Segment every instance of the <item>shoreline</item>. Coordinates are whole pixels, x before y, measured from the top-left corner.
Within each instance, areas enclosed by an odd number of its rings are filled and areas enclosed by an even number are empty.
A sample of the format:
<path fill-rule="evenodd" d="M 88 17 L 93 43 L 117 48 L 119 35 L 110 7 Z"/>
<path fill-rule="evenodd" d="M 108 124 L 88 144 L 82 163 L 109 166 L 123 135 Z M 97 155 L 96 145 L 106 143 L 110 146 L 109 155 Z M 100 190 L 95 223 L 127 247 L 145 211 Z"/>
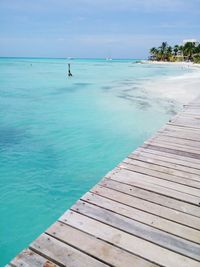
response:
<path fill-rule="evenodd" d="M 181 105 L 187 102 L 189 102 L 197 98 L 200 94 L 199 90 L 200 86 L 200 64 L 196 64 L 185 62 L 154 62 L 156 61 L 151 62 L 147 61 L 143 64 L 168 65 L 172 65 L 187 68 L 191 71 L 190 72 L 179 75 L 165 77 L 161 77 L 154 80 L 143 83 L 145 90 L 149 91 L 155 95 L 163 97 L 167 99 L 175 101 L 181 104 Z"/>
<path fill-rule="evenodd" d="M 140 64 L 148 64 L 163 65 L 171 65 L 180 66 L 189 67 L 200 68 L 200 64 L 195 63 L 191 62 L 185 62 L 187 61 L 180 62 L 176 62 L 160 61 L 155 61 L 145 60 L 140 62 L 142 63 Z"/>

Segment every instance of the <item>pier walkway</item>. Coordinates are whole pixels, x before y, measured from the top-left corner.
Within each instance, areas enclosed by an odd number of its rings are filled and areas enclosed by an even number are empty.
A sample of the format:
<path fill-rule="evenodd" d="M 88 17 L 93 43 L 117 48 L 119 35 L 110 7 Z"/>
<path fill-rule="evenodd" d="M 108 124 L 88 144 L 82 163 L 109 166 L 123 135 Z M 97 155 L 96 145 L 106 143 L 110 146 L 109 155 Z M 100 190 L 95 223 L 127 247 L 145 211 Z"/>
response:
<path fill-rule="evenodd" d="M 173 118 L 151 138 L 127 157 L 114 169 L 105 176 L 100 182 L 84 195 L 51 226 L 8 264 L 7 267 L 25 267 L 29 266 L 40 267 L 54 267 L 58 266 L 77 267 L 104 267 L 108 266 L 119 267 L 154 267 L 159 266 L 182 267 L 200 267 L 200 100 L 185 106 L 181 112 Z"/>

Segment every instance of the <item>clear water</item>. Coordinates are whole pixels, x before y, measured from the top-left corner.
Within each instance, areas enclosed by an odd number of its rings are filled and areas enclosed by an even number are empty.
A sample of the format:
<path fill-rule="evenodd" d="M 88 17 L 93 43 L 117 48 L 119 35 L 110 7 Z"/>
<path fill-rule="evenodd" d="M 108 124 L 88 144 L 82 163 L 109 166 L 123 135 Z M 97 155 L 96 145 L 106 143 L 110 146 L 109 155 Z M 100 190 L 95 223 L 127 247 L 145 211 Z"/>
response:
<path fill-rule="evenodd" d="M 95 59 L 91 60 L 71 59 L 73 78 L 67 78 L 67 59 L 46 59 L 0 58 L 0 65 L 0 267 L 5 264 L 20 251 L 24 248 L 50 225 L 85 192 L 95 184 L 104 175 L 167 121 L 172 114 L 178 109 L 178 104 L 152 95 L 143 89 L 141 84 L 152 79 L 174 75 L 182 74 L 184 70 L 176 67 L 156 66 L 133 64 L 134 60 L 118 60 L 108 61 Z"/>

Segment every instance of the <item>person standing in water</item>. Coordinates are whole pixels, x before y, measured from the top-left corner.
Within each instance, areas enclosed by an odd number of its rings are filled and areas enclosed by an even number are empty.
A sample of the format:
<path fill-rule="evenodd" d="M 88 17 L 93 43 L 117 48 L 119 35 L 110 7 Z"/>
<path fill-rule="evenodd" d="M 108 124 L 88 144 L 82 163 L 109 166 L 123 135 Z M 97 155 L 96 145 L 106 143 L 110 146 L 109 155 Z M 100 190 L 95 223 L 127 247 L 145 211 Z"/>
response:
<path fill-rule="evenodd" d="M 68 63 L 68 77 L 71 77 L 72 75 L 70 68 L 70 63 Z"/>

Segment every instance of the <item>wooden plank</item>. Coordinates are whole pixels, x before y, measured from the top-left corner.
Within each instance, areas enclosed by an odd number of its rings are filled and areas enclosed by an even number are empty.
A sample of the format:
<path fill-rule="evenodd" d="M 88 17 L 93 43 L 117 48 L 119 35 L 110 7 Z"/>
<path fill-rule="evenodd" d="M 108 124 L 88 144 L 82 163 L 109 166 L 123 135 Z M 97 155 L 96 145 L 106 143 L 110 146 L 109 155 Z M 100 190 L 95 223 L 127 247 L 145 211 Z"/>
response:
<path fill-rule="evenodd" d="M 97 206 L 114 212 L 118 214 L 120 214 L 129 218 L 148 225 L 155 228 L 180 237 L 196 243 L 200 244 L 200 231 L 193 229 L 190 228 L 168 220 L 160 217 L 161 216 L 153 215 L 151 214 L 134 208 L 126 205 L 123 203 L 119 202 L 119 199 L 117 202 L 112 200 L 93 193 L 86 193 L 81 199 L 84 201 Z"/>
<path fill-rule="evenodd" d="M 200 155 L 195 153 L 192 153 L 180 148 L 175 148 L 166 144 L 149 144 L 145 143 L 142 147 L 144 148 L 148 148 L 148 149 L 160 151 L 165 152 L 172 154 L 174 154 L 180 156 L 186 157 L 194 159 L 198 159 L 198 160 L 200 159 Z"/>
<path fill-rule="evenodd" d="M 150 139 L 148 140 L 151 141 L 166 142 L 170 144 L 173 144 L 184 147 L 190 147 L 192 151 L 197 151 L 197 153 L 200 149 L 200 142 L 196 140 L 189 140 L 182 138 L 178 137 L 166 136 L 162 134 L 158 133 L 160 134 L 156 134 Z"/>
<path fill-rule="evenodd" d="M 198 204 L 200 201 L 200 197 L 199 190 L 195 188 L 188 187 L 184 185 L 171 182 L 171 181 L 164 180 L 151 176 L 142 174 L 127 170 L 128 169 L 121 169 L 117 168 L 112 171 L 108 177 L 121 182 L 133 185 L 143 186 L 141 187 L 145 188 L 149 188 L 149 190 L 153 189 L 155 190 L 159 190 L 159 192 L 163 192 L 167 191 L 169 195 L 174 197 L 178 197 L 182 200 L 189 201 L 187 202 L 193 201 L 193 204 L 199 205 Z"/>
<path fill-rule="evenodd" d="M 197 261 L 164 248 L 150 242 L 129 234 L 125 232 L 100 222 L 92 219 L 86 216 L 73 212 L 68 211 L 61 216 L 60 221 L 77 228 L 83 231 L 91 234 L 116 246 L 124 249 L 134 254 L 142 257 L 153 262 L 163 266 L 178 267 L 176 266 L 186 267 L 190 266 L 191 267 L 199 267 L 199 262 Z"/>
<path fill-rule="evenodd" d="M 174 162 L 173 159 L 168 160 L 164 157 L 146 152 L 136 152 L 129 155 L 128 158 L 143 162 L 151 164 L 152 168 L 155 168 L 152 166 L 160 166 L 164 171 L 163 167 L 168 169 L 169 170 L 168 173 L 175 174 L 173 175 L 180 176 L 181 173 L 181 176 L 186 178 L 188 177 L 195 180 L 200 176 L 200 170 L 198 170 L 198 169 L 186 166 L 183 165 L 185 163 L 180 161 L 178 162 L 183 164 L 182 165 L 180 164 Z"/>
<path fill-rule="evenodd" d="M 199 128 L 198 127 L 190 126 L 192 125 L 187 125 L 183 123 L 184 124 L 169 122 L 165 125 L 168 125 L 172 127 L 173 126 L 183 128 L 185 130 L 189 130 L 198 132 L 199 130 Z"/>
<path fill-rule="evenodd" d="M 176 127 L 174 126 L 172 127 L 167 126 L 163 128 L 158 131 L 159 134 L 161 134 L 176 135 L 178 137 L 190 140 L 190 139 L 193 140 L 200 141 L 200 140 L 199 136 L 198 131 L 193 131 L 192 129 L 192 131 L 188 129 L 183 129 L 180 127 Z"/>
<path fill-rule="evenodd" d="M 170 207 L 162 206 L 156 203 L 150 202 L 148 200 L 139 198 L 133 193 L 133 195 L 128 194 L 129 190 L 128 186 L 124 186 L 123 184 L 119 184 L 111 180 L 105 180 L 105 187 L 98 185 L 95 186 L 91 191 L 91 192 L 112 200 L 122 203 L 136 209 L 147 212 L 151 214 L 156 215 L 162 218 L 181 224 L 195 229 L 200 230 L 200 218 L 189 215 L 191 214 L 186 214 L 181 211 L 172 209 Z M 154 196 L 149 195 L 149 198 Z"/>
<path fill-rule="evenodd" d="M 58 240 L 46 234 L 43 234 L 37 238 L 30 246 L 33 250 L 40 254 L 45 256 L 53 260 L 62 266 L 73 267 L 101 267 L 110 266 L 108 265 L 103 263 L 92 257 L 91 257 L 84 253 Z"/>
<path fill-rule="evenodd" d="M 198 111 L 184 110 L 182 112 L 183 115 L 188 116 L 200 116 Z"/>
<path fill-rule="evenodd" d="M 200 159 L 200 150 L 197 148 L 192 148 L 191 146 L 176 144 L 172 142 L 171 143 L 166 141 L 153 139 L 151 139 L 143 143 L 152 145 L 161 146 L 166 148 L 173 149 L 183 152 L 184 152 L 189 155 L 198 159 Z"/>
<path fill-rule="evenodd" d="M 180 113 L 178 114 L 172 118 L 171 118 L 170 122 L 171 120 L 172 122 L 177 120 L 181 120 L 187 122 L 193 121 L 197 123 L 197 125 L 200 121 L 200 116 L 198 115 L 195 116 L 187 115 L 183 113 Z"/>
<path fill-rule="evenodd" d="M 199 135 L 197 138 L 196 135 L 194 135 L 183 133 L 180 135 L 180 133 L 176 131 L 177 132 L 173 131 L 169 131 L 165 130 L 167 131 L 159 132 L 159 135 L 160 137 L 169 138 L 167 137 L 172 138 L 176 138 L 182 141 L 182 142 L 185 141 L 192 142 L 196 142 L 200 143 L 200 140 Z"/>
<path fill-rule="evenodd" d="M 169 133 L 173 133 L 180 134 L 180 136 L 185 136 L 187 139 L 187 134 L 193 138 L 196 137 L 198 141 L 199 140 L 198 131 L 185 128 L 176 126 L 175 125 L 171 126 L 172 125 L 167 125 L 162 128 L 160 129 L 159 130 L 157 133 L 167 132 Z"/>
<path fill-rule="evenodd" d="M 135 166 L 135 171 L 137 171 L 143 173 L 148 173 L 159 178 L 164 179 L 177 181 L 178 183 L 182 183 L 191 186 L 199 188 L 200 179 L 200 175 L 188 171 L 189 168 L 185 167 L 184 170 L 179 169 L 176 164 L 174 164 L 157 160 L 158 159 L 151 158 L 151 154 L 147 155 L 141 152 L 140 154 L 132 154 L 127 157 L 129 158 L 125 158 L 123 162 L 118 165 L 119 166 L 126 164 L 127 165 L 128 164 L 132 166 L 133 169 Z M 195 170 L 197 172 L 198 174 L 199 170 Z M 181 165 L 180 168 L 182 167 Z"/>
<path fill-rule="evenodd" d="M 103 262 L 116 267 L 139 267 L 137 266 L 146 267 L 154 267 L 158 265 L 152 263 L 115 246 L 108 243 L 95 237 L 63 223 L 57 222 L 51 226 L 46 232 L 50 235 L 61 241 L 70 245 L 97 259 L 99 259 Z"/>
<path fill-rule="evenodd" d="M 196 135 L 188 133 L 183 133 L 183 132 L 163 130 L 158 132 L 159 136 L 165 137 L 165 138 L 167 137 L 178 138 L 182 140 L 194 141 L 195 142 L 200 142 L 200 136 L 198 135 Z"/>
<path fill-rule="evenodd" d="M 189 113 L 189 110 L 185 110 L 185 111 L 180 112 L 171 119 L 176 118 L 178 117 L 179 119 L 180 117 L 183 118 L 188 118 L 200 120 L 200 115 L 199 111 L 196 111 L 196 115 L 192 114 Z"/>
<path fill-rule="evenodd" d="M 146 144 L 153 145 L 158 147 L 162 147 L 163 148 L 178 151 L 175 153 L 179 153 L 181 155 L 192 158 L 200 159 L 200 151 L 197 149 L 193 149 L 190 147 L 172 143 L 171 144 L 167 142 L 156 140 L 148 140 L 150 141 L 143 143 Z"/>
<path fill-rule="evenodd" d="M 39 255 L 33 251 L 29 249 L 26 249 L 24 250 L 12 260 L 10 264 L 13 266 L 20 267 L 56 267 L 59 266 L 46 258 L 43 257 Z"/>
<path fill-rule="evenodd" d="M 199 130 L 199 129 L 192 128 L 188 127 L 179 126 L 174 124 L 168 124 L 170 123 L 166 124 L 162 129 L 161 127 L 161 131 L 163 129 L 171 131 L 174 130 L 179 131 L 185 133 L 187 132 L 193 134 L 198 134 Z"/>
<path fill-rule="evenodd" d="M 200 120 L 200 113 L 198 112 L 195 113 L 197 114 L 192 114 L 185 110 L 185 111 L 180 112 L 171 119 L 176 118 L 180 118 L 180 117 L 184 118 L 188 118 Z"/>
<path fill-rule="evenodd" d="M 186 212 L 184 213 L 190 214 L 197 217 L 200 217 L 200 212 L 199 205 L 195 205 L 190 203 L 184 202 L 180 200 L 173 198 L 167 195 L 163 195 L 163 193 L 161 192 L 154 192 L 135 186 L 119 182 L 119 181 L 108 178 L 105 177 L 99 184 L 101 186 L 108 187 L 124 193 L 132 195 L 144 200 L 146 200 L 153 203 L 156 203 L 162 206 L 168 207 L 177 211 Z"/>
<path fill-rule="evenodd" d="M 181 113 L 180 116 L 182 115 L 184 117 L 189 117 L 199 119 L 200 115 L 198 110 L 194 109 L 192 110 L 186 110 Z"/>
<path fill-rule="evenodd" d="M 193 180 L 192 177 L 192 173 L 190 178 L 189 174 L 188 177 L 183 177 L 175 175 L 172 169 L 167 169 L 160 167 L 156 165 L 150 164 L 140 161 L 139 161 L 132 159 L 128 158 L 118 165 L 120 168 L 124 168 L 128 170 L 132 170 L 139 173 L 146 174 L 162 179 L 170 181 L 181 184 L 198 189 L 200 189 L 200 177 L 197 177 L 196 180 Z"/>
<path fill-rule="evenodd" d="M 135 236 L 151 242 L 171 250 L 187 256 L 200 261 L 200 246 L 197 244 L 183 239 L 156 229 L 147 225 L 120 215 L 113 212 L 82 201 L 78 201 L 71 209 L 89 217 L 104 223 L 121 230 L 125 232 Z"/>
<path fill-rule="evenodd" d="M 200 142 L 196 140 L 189 140 L 183 139 L 178 136 L 179 137 L 166 136 L 162 134 L 158 133 L 160 134 L 153 135 L 155 136 L 150 140 L 152 140 L 167 142 L 175 144 L 183 145 L 184 146 L 188 146 L 192 148 L 190 149 L 194 149 L 199 150 L 200 148 Z"/>
<path fill-rule="evenodd" d="M 168 125 L 175 125 L 180 127 L 193 129 L 200 130 L 200 127 L 196 126 L 196 127 L 193 125 L 186 124 L 182 122 L 183 123 L 170 123 L 169 121 Z"/>
<path fill-rule="evenodd" d="M 161 148 L 153 147 L 145 145 L 134 151 L 134 153 L 146 153 L 151 154 L 151 157 L 158 157 L 164 161 L 170 162 L 191 168 L 195 169 L 200 170 L 200 160 L 188 157 L 182 156 L 184 155 L 179 155 L 174 153 L 174 150 L 169 150 L 168 153 L 165 149 L 161 150 Z"/>
<path fill-rule="evenodd" d="M 180 117 L 178 118 L 172 119 L 171 122 L 172 123 L 179 125 L 181 124 L 181 125 L 193 127 L 198 128 L 200 128 L 200 124 L 199 120 L 197 120 L 189 118 Z"/>

